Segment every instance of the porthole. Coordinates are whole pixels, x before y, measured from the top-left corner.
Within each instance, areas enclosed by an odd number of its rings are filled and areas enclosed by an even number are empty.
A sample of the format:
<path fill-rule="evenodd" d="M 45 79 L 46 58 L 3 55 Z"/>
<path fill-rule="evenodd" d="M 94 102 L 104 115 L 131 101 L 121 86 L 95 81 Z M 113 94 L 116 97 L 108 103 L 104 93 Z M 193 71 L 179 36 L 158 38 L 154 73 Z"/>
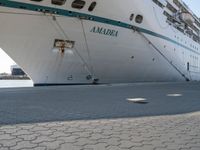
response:
<path fill-rule="evenodd" d="M 66 1 L 67 0 L 52 0 L 52 4 L 59 5 L 64 5 Z"/>
<path fill-rule="evenodd" d="M 96 2 L 92 2 L 88 9 L 88 11 L 91 11 L 89 12 L 93 11 L 96 6 L 97 3 Z"/>
<path fill-rule="evenodd" d="M 143 16 L 141 15 L 137 15 L 135 19 L 136 23 L 137 23 L 141 24 L 143 20 Z"/>
<path fill-rule="evenodd" d="M 134 14 L 131 14 L 129 19 L 130 19 L 131 22 L 134 18 Z"/>
<path fill-rule="evenodd" d="M 76 1 L 73 1 L 71 6 L 73 7 L 71 8 L 82 9 L 84 7 L 86 2 L 82 0 L 75 0 Z"/>

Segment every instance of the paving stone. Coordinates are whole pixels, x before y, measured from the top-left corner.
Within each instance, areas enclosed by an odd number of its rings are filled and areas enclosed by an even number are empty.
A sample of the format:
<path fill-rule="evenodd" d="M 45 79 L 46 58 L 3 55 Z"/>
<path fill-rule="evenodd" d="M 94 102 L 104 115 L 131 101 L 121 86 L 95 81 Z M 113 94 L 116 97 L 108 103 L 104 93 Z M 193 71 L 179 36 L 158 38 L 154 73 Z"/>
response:
<path fill-rule="evenodd" d="M 46 150 L 55 150 L 60 148 L 62 143 L 63 144 L 66 142 L 62 141 L 56 140 L 58 141 L 49 142 L 45 142 L 39 143 L 39 146 L 44 146 L 48 149 Z"/>
<path fill-rule="evenodd" d="M 19 128 L 15 128 L 11 129 L 7 129 L 3 131 L 7 134 L 13 134 L 20 130 Z"/>
<path fill-rule="evenodd" d="M 130 141 L 132 141 L 134 143 L 141 143 L 145 140 L 141 137 L 143 136 L 138 136 L 136 137 L 131 137 Z"/>
<path fill-rule="evenodd" d="M 117 136 L 115 134 L 115 137 L 117 137 L 121 139 L 122 140 L 131 140 L 131 136 L 128 134 L 123 134 L 125 133 L 121 134 Z"/>
<path fill-rule="evenodd" d="M 1 147 L 0 145 L 0 150 L 9 150 L 9 148 L 7 147 Z"/>
<path fill-rule="evenodd" d="M 92 133 L 93 132 L 80 132 L 78 135 L 83 138 L 87 138 L 91 137 Z"/>
<path fill-rule="evenodd" d="M 34 148 L 30 148 L 30 150 L 47 150 L 47 147 L 36 146 L 38 147 Z M 27 150 L 27 148 L 23 149 L 26 150 Z"/>
<path fill-rule="evenodd" d="M 103 129 L 95 128 L 96 129 L 91 128 L 93 129 L 89 128 L 86 128 L 88 129 L 85 129 L 85 131 L 91 132 L 95 134 L 99 134 L 103 132 Z"/>
<path fill-rule="evenodd" d="M 153 150 L 168 150 L 166 147 L 156 147 Z M 169 149 L 170 150 L 170 149 Z M 177 150 L 177 149 L 176 149 Z"/>
<path fill-rule="evenodd" d="M 10 140 L 15 138 L 15 136 L 11 136 L 10 134 L 4 134 L 0 135 L 0 140 Z"/>
<path fill-rule="evenodd" d="M 51 128 L 48 127 L 40 126 L 36 126 L 32 129 L 31 130 L 32 132 L 43 131 L 47 131 Z"/>
<path fill-rule="evenodd" d="M 83 150 L 83 148 L 79 146 L 76 146 L 71 143 L 64 143 L 63 145 L 62 143 L 59 149 L 60 150 Z M 84 150 L 86 150 L 85 148 Z"/>
<path fill-rule="evenodd" d="M 55 130 L 46 130 L 42 131 L 38 131 L 33 133 L 38 133 L 42 135 L 43 136 L 49 136 L 53 134 L 54 131 L 55 133 Z"/>
<path fill-rule="evenodd" d="M 65 142 L 66 143 L 76 143 L 77 141 L 80 137 L 76 135 L 77 136 L 71 135 L 73 136 L 69 136 L 65 137 L 66 136 L 62 137 L 62 136 L 57 138 L 57 140 L 61 140 Z"/>
<path fill-rule="evenodd" d="M 123 148 L 121 148 L 117 146 L 110 146 L 106 147 L 106 150 L 127 150 L 129 149 Z"/>
<path fill-rule="evenodd" d="M 34 133 L 34 132 L 27 130 L 21 129 L 23 130 L 18 130 L 17 132 L 10 134 L 14 136 L 25 135 L 29 135 Z"/>
<path fill-rule="evenodd" d="M 175 143 L 171 143 L 167 145 L 166 145 L 168 149 L 184 149 L 182 148 L 186 149 L 185 148 L 189 149 L 190 147 L 191 146 L 181 145 Z"/>
<path fill-rule="evenodd" d="M 135 148 L 141 147 L 145 144 L 141 143 L 132 143 L 134 149 Z"/>
<path fill-rule="evenodd" d="M 184 146 L 191 147 L 200 147 L 200 143 L 188 143 Z"/>
<path fill-rule="evenodd" d="M 52 133 L 49 137 L 53 138 L 64 137 L 68 137 L 72 135 L 71 133 L 66 133 L 59 131 Z"/>
<path fill-rule="evenodd" d="M 39 143 L 44 142 L 52 142 L 56 140 L 56 139 L 51 138 L 47 136 L 39 136 L 34 140 L 30 142 L 35 144 Z"/>
<path fill-rule="evenodd" d="M 17 130 L 18 128 L 19 130 L 19 128 L 23 130 L 30 130 L 34 128 L 34 127 L 36 127 L 31 124 L 26 124 L 18 126 Z"/>
<path fill-rule="evenodd" d="M 86 125 L 82 125 L 78 128 L 82 130 L 87 130 L 88 129 L 93 130 L 97 129 L 100 130 L 104 130 L 102 129 L 98 127 L 98 129 L 96 126 L 92 126 L 87 124 Z"/>
<path fill-rule="evenodd" d="M 16 143 L 22 141 L 22 139 L 16 138 L 15 139 L 5 140 L 0 140 L 0 144 L 4 147 L 10 147 L 15 146 L 18 144 Z"/>
<path fill-rule="evenodd" d="M 57 132 L 63 132 L 67 131 L 69 127 L 66 125 L 65 127 L 64 125 L 60 127 L 56 126 L 53 126 L 49 127 L 49 130 L 55 130 Z"/>
<path fill-rule="evenodd" d="M 156 149 L 156 147 L 159 148 L 166 148 L 168 146 L 164 143 L 163 142 L 163 141 L 158 140 L 154 140 L 149 143 L 147 144 L 151 144 L 155 146 Z M 171 145 L 171 144 L 170 143 L 170 145 Z"/>
<path fill-rule="evenodd" d="M 37 134 L 33 133 L 35 134 L 25 135 L 18 135 L 17 137 L 26 141 L 31 141 L 35 140 L 39 135 L 40 137 L 40 134 Z"/>
<path fill-rule="evenodd" d="M 16 149 L 25 150 L 33 149 L 38 150 L 55 150 L 53 149 L 70 150 L 163 150 L 200 150 L 200 134 L 199 129 L 200 117 L 200 112 L 198 113 L 169 116 L 148 117 L 142 118 L 116 119 L 107 120 L 95 121 L 90 120 L 78 121 L 55 122 L 51 123 L 34 124 L 10 126 L 6 126 L 0 127 L 0 150 L 7 150 L 10 146 L 10 150 L 18 150 Z M 76 127 L 73 127 L 73 124 L 76 124 Z M 84 129 L 78 128 L 84 126 Z M 194 121 L 195 119 L 195 123 L 191 123 Z M 103 125 L 104 127 L 100 127 Z"/>
<path fill-rule="evenodd" d="M 117 131 L 111 130 L 103 130 L 104 131 L 100 134 L 107 136 L 110 136 L 111 135 L 115 132 Z"/>
<path fill-rule="evenodd" d="M 107 136 L 100 134 L 92 134 L 90 138 L 92 140 L 105 139 L 109 139 L 109 136 Z"/>
<path fill-rule="evenodd" d="M 120 145 L 120 138 L 112 138 L 112 137 L 109 139 L 99 139 L 98 142 L 101 143 L 106 143 L 110 146 L 116 146 Z"/>
<path fill-rule="evenodd" d="M 131 149 L 129 148 L 134 147 L 134 143 L 130 141 L 128 141 L 123 140 L 119 142 L 121 143 L 120 144 L 119 147 L 122 148 L 126 148 Z"/>
<path fill-rule="evenodd" d="M 99 144 L 91 145 L 85 145 L 84 148 L 87 148 L 95 150 L 106 150 L 106 146 L 107 147 L 109 146 L 105 143 L 97 143 Z"/>
<path fill-rule="evenodd" d="M 28 141 L 20 141 L 22 142 L 18 142 L 16 146 L 10 147 L 11 150 L 15 150 L 26 149 L 31 149 L 36 147 L 38 145 L 36 144 L 31 143 Z"/>
<path fill-rule="evenodd" d="M 84 130 L 83 129 L 75 128 L 70 128 L 65 131 L 63 132 L 67 133 L 71 133 L 80 132 L 84 132 Z M 89 129 L 89 126 L 88 127 Z"/>
<path fill-rule="evenodd" d="M 192 138 L 188 143 L 192 142 L 195 143 L 200 144 L 200 135 L 199 138 L 195 137 L 197 138 Z"/>
<path fill-rule="evenodd" d="M 102 124 L 103 125 L 99 126 L 99 129 L 106 130 L 112 130 L 114 128 L 110 125 L 106 125 Z"/>
<path fill-rule="evenodd" d="M 149 144 L 150 145 L 143 145 L 140 147 L 133 147 L 129 150 L 154 150 L 155 147 L 154 146 Z"/>
<path fill-rule="evenodd" d="M 47 128 L 51 128 L 54 129 L 55 128 L 56 129 L 64 126 L 64 123 L 53 122 L 45 124 L 46 129 Z M 44 126 L 43 124 L 42 128 Z"/>
<path fill-rule="evenodd" d="M 81 146 L 93 144 L 94 144 L 98 143 L 87 138 L 80 138 L 78 139 L 77 140 L 75 144 L 74 142 L 74 145 Z"/>
<path fill-rule="evenodd" d="M 190 150 L 200 150 L 200 146 L 195 146 L 197 147 L 191 147 Z"/>

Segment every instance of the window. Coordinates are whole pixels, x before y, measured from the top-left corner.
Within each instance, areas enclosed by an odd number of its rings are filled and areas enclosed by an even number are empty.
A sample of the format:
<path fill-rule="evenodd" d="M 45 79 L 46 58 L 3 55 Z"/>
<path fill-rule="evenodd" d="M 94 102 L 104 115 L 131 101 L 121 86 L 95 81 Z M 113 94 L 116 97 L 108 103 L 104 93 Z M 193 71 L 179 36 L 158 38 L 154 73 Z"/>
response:
<path fill-rule="evenodd" d="M 96 2 L 92 2 L 88 9 L 88 11 L 91 11 L 89 12 L 93 11 L 97 3 Z"/>
<path fill-rule="evenodd" d="M 136 23 L 137 23 L 141 24 L 143 20 L 143 16 L 141 15 L 137 15 L 135 19 Z"/>
<path fill-rule="evenodd" d="M 160 7 L 163 8 L 164 6 L 162 3 L 157 0 L 154 0 L 152 1 Z"/>
<path fill-rule="evenodd" d="M 131 14 L 129 19 L 130 19 L 131 22 L 134 18 L 134 14 Z"/>
<path fill-rule="evenodd" d="M 84 7 L 86 2 L 82 0 L 75 0 L 74 2 L 73 0 L 72 7 L 72 8 L 81 9 Z"/>
<path fill-rule="evenodd" d="M 67 0 L 52 0 L 52 4 L 59 5 L 64 5 L 66 1 Z"/>

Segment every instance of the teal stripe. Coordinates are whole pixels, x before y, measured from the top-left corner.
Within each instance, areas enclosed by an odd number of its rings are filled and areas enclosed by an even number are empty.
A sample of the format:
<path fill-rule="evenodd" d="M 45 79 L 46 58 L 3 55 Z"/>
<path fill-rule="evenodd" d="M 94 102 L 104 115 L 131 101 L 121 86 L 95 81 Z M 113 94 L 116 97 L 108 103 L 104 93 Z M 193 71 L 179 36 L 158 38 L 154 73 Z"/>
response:
<path fill-rule="evenodd" d="M 56 14 L 64 16 L 73 17 L 77 17 L 86 19 L 102 23 L 116 26 L 121 27 L 128 29 L 135 29 L 140 32 L 153 36 L 160 38 L 173 43 L 186 49 L 190 51 L 199 55 L 200 55 L 200 53 L 170 38 L 154 32 L 146 29 L 135 26 L 122 22 L 106 18 L 96 16 L 72 11 L 61 9 L 44 6 L 32 4 L 25 3 L 13 1 L 5 0 L 2 2 L 0 2 L 0 6 L 1 5 L 5 7 L 16 8 L 21 9 L 25 9 L 33 11 L 39 11 L 44 12 L 44 11 L 49 13 Z"/>

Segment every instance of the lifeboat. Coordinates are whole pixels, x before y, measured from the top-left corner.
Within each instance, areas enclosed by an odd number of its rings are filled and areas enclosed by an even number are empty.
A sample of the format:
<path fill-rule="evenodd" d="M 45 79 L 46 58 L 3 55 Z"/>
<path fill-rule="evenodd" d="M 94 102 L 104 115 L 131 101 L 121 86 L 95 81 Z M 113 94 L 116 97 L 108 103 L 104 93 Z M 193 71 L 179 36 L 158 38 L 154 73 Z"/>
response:
<path fill-rule="evenodd" d="M 181 14 L 180 18 L 183 19 L 181 20 L 188 24 L 192 25 L 195 21 L 195 20 L 191 14 L 187 13 L 181 13 Z"/>

